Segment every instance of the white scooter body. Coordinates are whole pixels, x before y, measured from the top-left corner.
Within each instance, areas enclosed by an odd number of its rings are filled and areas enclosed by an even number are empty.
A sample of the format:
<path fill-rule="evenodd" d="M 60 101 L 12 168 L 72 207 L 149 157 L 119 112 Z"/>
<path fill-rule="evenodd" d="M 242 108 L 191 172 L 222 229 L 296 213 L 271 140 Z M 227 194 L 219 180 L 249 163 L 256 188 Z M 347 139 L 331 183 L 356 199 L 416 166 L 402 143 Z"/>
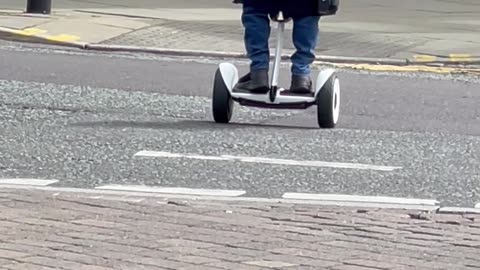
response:
<path fill-rule="evenodd" d="M 285 27 L 285 23 L 289 21 L 282 18 L 281 12 L 278 18 L 272 19 L 278 22 L 277 43 L 270 89 L 269 93 L 263 94 L 236 91 L 235 87 L 239 80 L 239 74 L 237 69 L 232 63 L 221 63 L 217 71 L 214 89 L 213 105 L 214 117 L 217 122 L 228 123 L 230 120 L 233 109 L 233 105 L 232 101 L 237 101 L 240 105 L 265 108 L 284 109 L 306 109 L 314 105 L 318 105 L 318 120 L 321 127 L 331 128 L 335 126 L 338 120 L 340 111 L 340 84 L 333 68 L 325 69 L 319 72 L 315 82 L 313 94 L 292 94 L 288 90 L 278 87 L 278 82 L 283 44 L 283 36 Z"/>
<path fill-rule="evenodd" d="M 279 105 L 280 108 L 282 104 L 289 105 L 287 104 L 306 103 L 314 105 L 316 102 L 318 94 L 322 89 L 325 84 L 335 73 L 335 69 L 323 69 L 318 75 L 316 81 L 313 95 L 303 95 L 281 94 L 287 90 L 280 87 L 276 93 L 275 99 L 272 101 L 270 98 L 270 93 L 263 94 L 259 94 L 236 92 L 233 91 L 235 86 L 239 80 L 239 74 L 237 69 L 232 63 L 221 63 L 219 66 L 220 71 L 225 84 L 231 96 L 235 100 L 248 100 L 266 104 Z"/>

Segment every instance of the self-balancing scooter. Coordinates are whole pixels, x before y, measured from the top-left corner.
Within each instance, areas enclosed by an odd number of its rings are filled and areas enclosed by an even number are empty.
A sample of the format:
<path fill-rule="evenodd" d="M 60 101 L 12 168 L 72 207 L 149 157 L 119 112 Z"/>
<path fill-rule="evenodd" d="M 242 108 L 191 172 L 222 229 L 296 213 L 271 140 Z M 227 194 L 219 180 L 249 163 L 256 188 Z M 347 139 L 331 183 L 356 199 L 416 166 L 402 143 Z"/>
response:
<path fill-rule="evenodd" d="M 216 72 L 214 82 L 212 107 L 214 120 L 218 123 L 229 123 L 233 114 L 234 102 L 238 102 L 242 106 L 277 109 L 306 109 L 315 105 L 317 106 L 317 115 L 318 125 L 322 128 L 334 128 L 338 122 L 340 111 L 340 83 L 337 77 L 334 69 L 325 69 L 319 72 L 315 83 L 314 92 L 307 94 L 294 94 L 286 89 L 278 87 L 278 80 L 280 72 L 280 66 L 282 54 L 285 25 L 291 18 L 283 18 L 281 11 L 276 17 L 271 19 L 277 23 L 277 41 L 270 89 L 268 93 L 264 94 L 259 94 L 248 92 L 238 91 L 235 87 L 239 81 L 238 69 L 232 63 L 221 63 Z"/>

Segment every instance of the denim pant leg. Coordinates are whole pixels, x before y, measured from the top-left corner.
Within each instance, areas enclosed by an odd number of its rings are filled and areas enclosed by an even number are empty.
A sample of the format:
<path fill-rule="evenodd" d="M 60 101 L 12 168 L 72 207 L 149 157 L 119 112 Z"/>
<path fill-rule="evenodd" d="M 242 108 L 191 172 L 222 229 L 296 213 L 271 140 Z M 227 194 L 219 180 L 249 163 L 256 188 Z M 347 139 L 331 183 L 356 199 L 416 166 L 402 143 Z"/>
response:
<path fill-rule="evenodd" d="M 242 22 L 245 29 L 244 40 L 247 53 L 250 60 L 251 60 L 250 69 L 252 71 L 264 69 L 269 69 L 269 38 L 271 29 L 270 26 L 270 21 L 267 13 L 258 12 L 255 8 L 243 5 Z"/>
<path fill-rule="evenodd" d="M 296 51 L 291 57 L 292 65 L 291 71 L 293 75 L 309 75 L 311 71 L 310 66 L 315 59 L 315 49 L 318 41 L 319 35 L 319 24 L 320 16 L 308 16 L 304 17 L 293 18 L 294 23 L 293 32 L 293 41 Z"/>

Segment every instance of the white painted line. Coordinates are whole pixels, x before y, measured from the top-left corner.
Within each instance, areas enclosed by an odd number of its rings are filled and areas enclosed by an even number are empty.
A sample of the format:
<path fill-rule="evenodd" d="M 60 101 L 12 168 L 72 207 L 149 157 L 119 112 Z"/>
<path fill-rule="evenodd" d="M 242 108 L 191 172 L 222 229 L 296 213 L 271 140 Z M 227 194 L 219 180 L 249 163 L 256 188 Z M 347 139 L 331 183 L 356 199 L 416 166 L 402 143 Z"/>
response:
<path fill-rule="evenodd" d="M 480 214 L 480 209 L 478 208 L 470 208 L 452 207 L 445 207 L 438 209 L 439 214 L 440 213 L 459 214 Z"/>
<path fill-rule="evenodd" d="M 96 189 L 103 190 L 129 191 L 136 192 L 156 193 L 169 194 L 181 194 L 185 195 L 208 196 L 234 197 L 240 196 L 245 194 L 247 192 L 240 190 L 225 190 L 203 189 L 175 188 L 143 186 L 133 185 L 107 185 L 96 187 Z"/>
<path fill-rule="evenodd" d="M 120 201 L 126 202 L 139 203 L 144 201 L 146 199 L 144 198 L 131 198 L 127 196 L 108 196 L 105 195 L 101 196 L 81 196 L 90 199 L 101 200 Z"/>
<path fill-rule="evenodd" d="M 127 191 L 107 190 L 86 189 L 76 188 L 48 187 L 38 186 L 3 185 L 1 189 L 24 190 L 35 190 L 53 192 L 61 192 L 75 194 L 82 196 L 86 194 L 98 195 L 99 200 L 103 195 L 118 196 L 131 196 L 147 198 L 157 198 L 162 200 L 162 202 L 166 199 L 180 199 L 196 201 L 209 201 L 232 202 L 244 202 L 267 203 L 280 203 L 285 205 L 289 204 L 308 205 L 314 205 L 357 208 L 357 207 L 379 209 L 396 209 L 425 211 L 432 212 L 438 210 L 440 206 L 422 205 L 407 205 L 389 204 L 367 203 L 345 202 L 320 201 L 316 200 L 300 200 L 278 199 L 247 197 L 233 197 L 211 196 L 200 196 L 177 194 L 165 194 Z"/>
<path fill-rule="evenodd" d="M 309 200 L 345 202 L 358 203 L 366 203 L 387 204 L 410 205 L 431 205 L 433 206 L 439 204 L 439 202 L 435 200 L 429 200 L 406 198 L 387 197 L 377 196 L 362 196 L 348 195 L 326 194 L 318 194 L 296 193 L 285 193 L 282 198 L 286 199 Z"/>
<path fill-rule="evenodd" d="M 277 159 L 257 157 L 248 157 L 224 155 L 218 156 L 209 156 L 189 154 L 181 154 L 157 151 L 140 151 L 133 156 L 140 157 L 169 158 L 182 158 L 203 160 L 222 161 L 234 161 L 250 163 L 256 163 L 280 165 L 295 166 L 318 167 L 338 168 L 364 170 L 387 171 L 392 171 L 400 169 L 402 167 L 367 165 L 368 164 L 348 163 L 329 162 L 317 161 L 307 161 L 283 159 Z"/>
<path fill-rule="evenodd" d="M 7 179 L 0 179 L 0 185 L 15 185 L 34 186 L 47 186 L 55 183 L 59 181 L 57 180 L 53 180 L 33 179 L 23 179 L 19 178 L 17 179 L 11 178 Z"/>
<path fill-rule="evenodd" d="M 476 208 L 480 209 L 480 203 L 476 204 L 475 208 Z"/>

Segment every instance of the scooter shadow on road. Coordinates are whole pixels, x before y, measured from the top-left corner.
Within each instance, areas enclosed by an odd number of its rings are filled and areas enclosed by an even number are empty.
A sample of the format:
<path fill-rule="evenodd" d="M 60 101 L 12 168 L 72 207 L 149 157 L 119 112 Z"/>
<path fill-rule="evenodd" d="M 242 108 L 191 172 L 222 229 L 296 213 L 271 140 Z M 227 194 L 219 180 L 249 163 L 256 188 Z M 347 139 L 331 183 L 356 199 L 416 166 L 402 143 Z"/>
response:
<path fill-rule="evenodd" d="M 272 129 L 279 130 L 277 129 L 308 130 L 315 130 L 319 128 L 311 127 L 293 126 L 281 125 L 272 125 L 260 123 L 242 123 L 234 122 L 227 124 L 219 124 L 211 121 L 201 120 L 184 120 L 168 122 L 142 121 L 130 121 L 116 120 L 114 121 L 103 121 L 79 122 L 70 124 L 70 126 L 78 127 L 103 128 L 131 128 L 154 129 L 192 130 L 190 129 L 201 130 L 221 130 L 244 129 L 248 128 L 265 129 Z"/>

